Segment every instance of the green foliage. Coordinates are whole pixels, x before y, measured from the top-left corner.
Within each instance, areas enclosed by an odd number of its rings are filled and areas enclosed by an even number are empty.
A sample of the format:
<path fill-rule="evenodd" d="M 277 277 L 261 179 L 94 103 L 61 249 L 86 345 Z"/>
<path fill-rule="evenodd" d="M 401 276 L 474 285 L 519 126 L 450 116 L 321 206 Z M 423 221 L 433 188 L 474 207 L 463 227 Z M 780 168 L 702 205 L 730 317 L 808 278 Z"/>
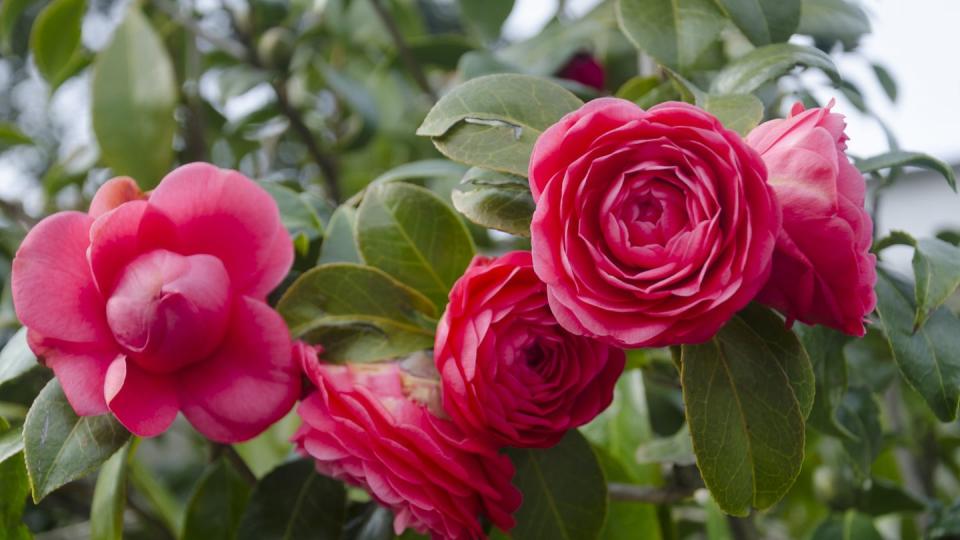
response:
<path fill-rule="evenodd" d="M 280 465 L 261 480 L 254 489 L 239 529 L 238 539 L 243 540 L 339 540 L 344 521 L 346 508 L 346 494 L 343 484 L 332 479 L 318 474 L 312 461 L 302 459 Z"/>
<path fill-rule="evenodd" d="M 720 5 L 714 0 L 617 0 L 617 12 L 619 24 L 626 35 L 638 48 L 646 52 L 664 66 L 685 73 L 698 64 L 718 38 L 725 22 Z"/>
<path fill-rule="evenodd" d="M 123 515 L 126 507 L 127 485 L 127 463 L 137 441 L 133 440 L 129 442 L 102 465 L 96 484 L 91 505 L 90 522 L 91 540 L 123 540 Z"/>
<path fill-rule="evenodd" d="M 751 42 L 758 46 L 787 41 L 793 35 L 800 21 L 801 11 L 801 0 L 716 0 L 730 18 Z"/>
<path fill-rule="evenodd" d="M 474 245 L 467 229 L 448 206 L 438 197 L 426 189 L 404 183 L 380 183 L 371 186 L 365 193 L 357 214 L 357 246 L 362 257 L 366 263 L 383 271 L 416 290 L 434 302 L 438 312 L 445 306 L 448 293 L 453 284 L 462 274 L 474 255 Z"/>
<path fill-rule="evenodd" d="M 856 165 L 860 171 L 866 174 L 888 169 L 910 166 L 928 169 L 940 173 L 955 192 L 957 188 L 956 179 L 952 167 L 940 160 L 924 153 L 893 150 L 886 153 L 866 159 L 856 161 Z"/>
<path fill-rule="evenodd" d="M 24 454 L 34 501 L 38 502 L 64 484 L 87 475 L 105 462 L 130 439 L 130 435 L 112 415 L 78 417 L 67 400 L 58 381 L 54 379 L 47 384 L 37 397 L 26 417 L 23 429 Z"/>
<path fill-rule="evenodd" d="M 101 158 L 116 174 L 131 176 L 145 189 L 153 187 L 170 170 L 173 159 L 172 142 L 177 126 L 173 113 L 177 100 L 177 87 L 172 63 L 162 41 L 135 4 L 116 31 L 110 44 L 97 55 L 93 71 L 92 94 L 93 127 L 101 152 Z"/>
<path fill-rule="evenodd" d="M 36 66 L 39 71 L 54 89 L 75 72 L 75 66 L 81 53 L 80 44 L 82 19 L 86 8 L 86 0 L 53 0 L 41 13 L 35 22 L 31 33 L 30 44 Z"/>
<path fill-rule="evenodd" d="M 21 454 L 17 453 L 12 459 L 0 460 L 0 486 L 4 486 L 0 491 L 0 536 L 6 540 L 28 540 L 31 536 L 28 529 L 21 521 L 24 506 L 30 490 L 29 483 Z M 0 435 L 5 435 L 18 430 L 11 429 L 7 422 L 0 417 Z"/>
<path fill-rule="evenodd" d="M 230 463 L 224 458 L 220 458 L 210 465 L 199 480 L 190 498 L 187 508 L 182 536 L 182 540 L 233 540 L 237 535 L 244 509 L 250 496 L 251 488 Z"/>
<path fill-rule="evenodd" d="M 817 68 L 835 79 L 839 77 L 832 59 L 826 54 L 815 48 L 786 43 L 760 47 L 731 62 L 718 73 L 711 86 L 713 92 L 724 94 L 737 93 L 752 93 L 765 84 L 778 78 L 798 66 Z"/>
<path fill-rule="evenodd" d="M 577 430 L 571 430 L 555 447 L 543 450 L 507 450 L 517 469 L 513 484 L 523 493 L 524 501 L 515 515 L 517 525 L 511 532 L 513 537 L 531 540 L 553 540 L 559 538 L 571 540 L 584 540 L 596 538 L 603 526 L 607 507 L 607 496 L 603 473 L 589 444 Z"/>
<path fill-rule="evenodd" d="M 761 509 L 770 507 L 787 492 L 799 472 L 803 460 L 805 411 L 809 411 L 813 396 L 813 375 L 806 355 L 795 336 L 780 325 L 778 332 L 771 324 L 774 314 L 754 308 L 748 317 L 737 316 L 710 341 L 701 345 L 683 346 L 681 376 L 686 413 L 698 465 L 707 485 L 722 510 L 735 515 L 748 515 L 751 506 Z M 758 323 L 763 325 L 763 331 L 757 331 Z"/>
<path fill-rule="evenodd" d="M 529 236 L 530 224 L 535 207 L 527 179 L 522 177 L 473 167 L 467 172 L 461 183 L 451 194 L 454 207 L 472 222 L 485 227 L 523 236 Z"/>
<path fill-rule="evenodd" d="M 324 358 L 331 361 L 367 362 L 390 358 L 431 347 L 433 343 L 433 321 L 437 315 L 437 309 L 426 297 L 398 282 L 381 270 L 352 263 L 331 263 L 316 267 L 302 275 L 287 291 L 276 307 L 290 327 L 293 335 L 313 343 L 322 343 L 325 349 Z"/>
<path fill-rule="evenodd" d="M 38 366 L 36 357 L 29 348 L 27 342 L 27 328 L 21 328 L 8 340 L 6 344 L 0 352 L 0 385 L 17 379 Z"/>
<path fill-rule="evenodd" d="M 543 79 L 522 75 L 502 74 L 482 77 L 468 81 L 444 96 L 430 111 L 417 131 L 418 135 L 431 137 L 438 150 L 455 161 L 526 177 L 529 159 L 534 143 L 540 134 L 564 115 L 580 107 L 583 102 L 562 87 Z"/>

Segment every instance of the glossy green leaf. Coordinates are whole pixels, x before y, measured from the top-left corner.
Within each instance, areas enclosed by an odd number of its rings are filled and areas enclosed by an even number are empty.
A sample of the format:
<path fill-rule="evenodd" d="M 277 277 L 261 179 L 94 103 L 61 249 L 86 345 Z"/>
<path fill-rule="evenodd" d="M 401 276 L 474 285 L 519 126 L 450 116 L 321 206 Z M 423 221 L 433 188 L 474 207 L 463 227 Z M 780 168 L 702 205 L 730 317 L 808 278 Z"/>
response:
<path fill-rule="evenodd" d="M 453 284 L 463 273 L 474 255 L 474 245 L 467 229 L 453 211 L 436 195 L 426 189 L 406 183 L 386 183 L 373 186 L 365 192 L 357 214 L 357 245 L 360 253 L 366 263 L 383 271 L 423 294 L 435 304 L 439 313 L 446 304 L 448 293 Z"/>
<path fill-rule="evenodd" d="M 960 248 L 936 238 L 920 238 L 917 243 L 913 258 L 913 267 L 915 278 L 915 299 L 917 307 L 914 326 L 918 327 L 922 325 L 930 313 L 944 303 L 960 286 Z"/>
<path fill-rule="evenodd" d="M 356 209 L 345 205 L 337 208 L 331 216 L 326 229 L 319 259 L 317 264 L 323 264 L 337 262 L 361 263 L 362 261 L 356 247 L 355 231 L 356 221 Z"/>
<path fill-rule="evenodd" d="M 241 519 L 252 489 L 227 460 L 222 458 L 209 466 L 197 483 L 188 503 L 181 540 L 234 540 L 237 536 Z"/>
<path fill-rule="evenodd" d="M 722 94 L 747 94 L 753 92 L 769 81 L 774 80 L 790 71 L 796 66 L 818 68 L 833 78 L 838 78 L 836 68 L 831 58 L 826 54 L 816 48 L 788 43 L 783 43 L 759 47 L 731 62 L 721 70 L 712 83 L 711 92 Z"/>
<path fill-rule="evenodd" d="M 47 495 L 64 484 L 82 477 L 99 467 L 129 440 L 131 434 L 111 415 L 78 417 L 64 395 L 58 380 L 52 379 L 37 396 L 26 417 L 23 431 L 25 459 L 29 475 L 34 501 L 38 502 Z"/>
<path fill-rule="evenodd" d="M 466 174 L 461 183 L 452 193 L 452 200 L 455 208 L 471 221 L 482 226 L 522 236 L 530 236 L 530 224 L 535 207 L 527 179 L 519 176 L 472 167 Z"/>
<path fill-rule="evenodd" d="M 732 94 L 722 95 L 708 94 L 697 104 L 718 118 L 726 128 L 731 129 L 744 136 L 759 124 L 763 117 L 764 110 L 763 103 L 755 96 L 751 94 Z"/>
<path fill-rule="evenodd" d="M 36 357 L 30 349 L 27 343 L 27 327 L 22 327 L 8 340 L 6 344 L 0 352 L 0 385 L 18 378 L 29 371 L 39 366 Z"/>
<path fill-rule="evenodd" d="M 3 431 L 0 435 L 0 464 L 20 453 L 23 449 L 24 445 L 22 429 L 18 428 Z"/>
<path fill-rule="evenodd" d="M 785 327 L 784 320 L 771 310 L 758 304 L 751 304 L 737 315 L 738 319 L 751 329 L 754 334 L 763 341 L 768 354 L 773 357 L 787 376 L 804 418 L 808 417 L 812 409 L 815 398 L 815 376 L 810 358 L 796 334 Z"/>
<path fill-rule="evenodd" d="M 178 534 L 182 529 L 185 512 L 184 505 L 156 476 L 153 472 L 137 459 L 131 458 L 128 464 L 130 481 L 138 493 L 143 496 L 172 535 Z"/>
<path fill-rule="evenodd" d="M 812 402 L 813 381 L 804 376 L 802 384 L 796 386 L 793 376 L 811 369 L 802 367 L 803 362 L 809 362 L 793 335 L 780 323 L 778 332 L 773 326 L 772 313 L 755 309 L 750 318 L 735 317 L 710 341 L 701 345 L 683 346 L 681 379 L 687 418 L 697 462 L 705 483 L 722 509 L 731 515 L 748 515 L 751 506 L 764 510 L 777 502 L 792 485 L 798 474 L 803 460 L 804 440 L 804 409 L 800 403 Z"/>
<path fill-rule="evenodd" d="M 271 182 L 260 182 L 261 186 L 272 196 L 278 207 L 283 225 L 287 230 L 298 252 L 304 256 L 309 249 L 309 243 L 321 237 L 323 230 L 323 226 L 315 210 L 298 192 L 279 184 Z"/>
<path fill-rule="evenodd" d="M 254 489 L 239 529 L 238 540 L 339 540 L 346 512 L 346 495 L 344 486 L 341 482 L 319 474 L 312 460 L 299 459 L 279 466 L 263 478 Z"/>
<path fill-rule="evenodd" d="M 848 49 L 855 47 L 861 37 L 870 31 L 870 24 L 867 15 L 858 2 L 854 0 L 802 0 L 801 17 L 798 29 L 798 33 L 809 35 L 822 42 L 826 42 L 828 46 L 834 42 L 841 42 Z"/>
<path fill-rule="evenodd" d="M 474 78 L 458 86 L 442 98 L 430 111 L 417 131 L 418 135 L 432 137 L 437 148 L 449 158 L 469 165 L 526 176 L 533 145 L 541 133 L 564 115 L 580 107 L 583 103 L 574 95 L 560 86 L 545 79 L 518 74 L 499 74 Z"/>
<path fill-rule="evenodd" d="M 90 540 L 123 540 L 123 515 L 126 507 L 127 485 L 127 466 L 132 447 L 137 443 L 133 441 L 128 443 L 103 464 L 97 479 L 90 510 Z"/>
<path fill-rule="evenodd" d="M 395 182 L 406 182 L 428 187 L 431 180 L 436 180 L 462 177 L 468 168 L 463 165 L 442 159 L 428 159 L 403 164 L 393 168 L 374 179 L 370 184 L 377 184 Z"/>
<path fill-rule="evenodd" d="M 395 540 L 393 529 L 393 513 L 374 502 L 366 503 L 363 513 L 350 520 L 346 525 L 343 531 L 343 540 Z"/>
<path fill-rule="evenodd" d="M 714 0 L 618 0 L 616 4 L 618 18 L 621 29 L 634 45 L 667 67 L 683 72 L 694 66 L 717 40 L 726 22 L 724 14 Z"/>
<path fill-rule="evenodd" d="M 92 116 L 94 132 L 101 151 L 101 159 L 115 174 L 132 176 L 144 189 L 154 187 L 171 168 L 173 157 L 173 138 L 178 126 L 173 114 L 177 101 L 177 87 L 172 63 L 162 41 L 137 6 L 133 5 L 116 31 L 110 44 L 98 53 L 93 72 L 92 91 Z"/>
<path fill-rule="evenodd" d="M 294 452 L 290 442 L 301 422 L 295 411 L 290 411 L 287 415 L 273 424 L 259 435 L 247 441 L 240 443 L 235 443 L 233 447 L 253 473 L 259 479 L 289 459 Z"/>
<path fill-rule="evenodd" d="M 832 515 L 819 525 L 813 534 L 811 540 L 883 540 L 870 518 L 854 511 L 850 510 L 841 515 Z"/>
<path fill-rule="evenodd" d="M 955 540 L 960 534 L 960 500 L 957 500 L 951 504 L 943 505 L 937 504 L 933 509 L 931 522 L 925 532 L 926 540 Z"/>
<path fill-rule="evenodd" d="M 696 463 L 689 426 L 685 424 L 678 432 L 669 437 L 656 439 L 645 443 L 638 447 L 635 454 L 635 460 L 639 463 L 671 463 L 682 466 L 691 465 Z"/>
<path fill-rule="evenodd" d="M 10 54 L 10 43 L 13 31 L 20 16 L 32 0 L 4 0 L 0 5 L 0 52 L 6 54 Z"/>
<path fill-rule="evenodd" d="M 607 509 L 607 494 L 603 473 L 589 444 L 577 430 L 570 430 L 560 443 L 550 449 L 511 449 L 507 450 L 516 468 L 513 484 L 523 493 L 523 502 L 514 515 L 517 523 L 511 533 L 513 537 L 528 540 L 594 540 L 601 531 Z"/>
<path fill-rule="evenodd" d="M 433 347 L 433 320 L 439 311 L 427 298 L 398 282 L 380 270 L 351 263 L 332 263 L 319 266 L 300 276 L 288 289 L 276 307 L 288 324 L 293 335 L 312 343 L 322 343 L 325 349 L 324 358 L 328 360 L 361 362 L 381 360 Z"/>
<path fill-rule="evenodd" d="M 898 86 L 896 81 L 887 69 L 887 68 L 880 64 L 875 63 L 871 65 L 878 82 L 888 97 L 892 102 L 896 102 L 898 95 Z"/>
<path fill-rule="evenodd" d="M 659 77 L 653 76 L 636 76 L 629 79 L 619 87 L 614 96 L 624 99 L 635 102 L 655 89 L 662 82 Z"/>
<path fill-rule="evenodd" d="M 797 325 L 797 332 L 810 359 L 815 377 L 815 395 L 813 405 L 807 422 L 821 432 L 840 437 L 852 437 L 850 433 L 837 422 L 836 412 L 847 389 L 846 359 L 844 355 L 844 347 L 850 338 L 842 333 L 823 326 L 813 326 Z"/>
<path fill-rule="evenodd" d="M 599 540 L 619 540 L 629 538 L 641 538 L 645 540 L 658 540 L 663 539 L 655 505 L 609 499 L 607 505 L 607 516 L 599 536 Z M 604 447 L 594 447 L 595 453 L 606 478 L 608 482 L 633 483 L 637 482 L 627 469 L 622 461 L 612 456 Z"/>
<path fill-rule="evenodd" d="M 728 16 L 752 43 L 758 46 L 787 41 L 798 27 L 801 13 L 801 0 L 716 0 Z"/>
<path fill-rule="evenodd" d="M 465 24 L 487 41 L 495 41 L 501 35 L 501 28 L 513 9 L 514 0 L 461 0 L 459 3 Z"/>
<path fill-rule="evenodd" d="M 22 456 L 18 452 L 10 459 L 0 460 L 0 514 L 0 538 L 7 540 L 27 540 L 31 538 L 30 532 L 22 521 L 22 516 L 27 497 L 30 490 L 28 479 Z M 0 417 L 0 437 L 13 431 L 4 419 Z"/>
<path fill-rule="evenodd" d="M 855 162 L 859 170 L 865 174 L 898 167 L 915 167 L 927 169 L 941 174 L 953 190 L 957 191 L 956 177 L 952 167 L 944 162 L 927 154 L 916 152 L 911 152 L 899 150 L 892 151 Z"/>
<path fill-rule="evenodd" d="M 34 23 L 30 36 L 30 46 L 37 69 L 54 89 L 65 80 L 75 56 L 80 54 L 82 21 L 86 8 L 86 0 L 53 0 L 40 14 Z"/>
<path fill-rule="evenodd" d="M 878 313 L 894 357 L 905 379 L 924 399 L 939 419 L 945 422 L 955 420 L 960 402 L 960 320 L 944 306 L 933 312 L 922 327 L 914 331 L 914 323 L 916 310 L 909 292 L 909 284 L 905 284 L 885 272 L 880 271 L 876 285 Z"/>
<path fill-rule="evenodd" d="M 861 476 L 865 477 L 869 475 L 871 465 L 881 451 L 883 439 L 879 408 L 872 395 L 867 389 L 860 387 L 852 387 L 847 391 L 837 410 L 838 423 L 853 437 L 845 437 L 841 439 L 841 443 Z"/>

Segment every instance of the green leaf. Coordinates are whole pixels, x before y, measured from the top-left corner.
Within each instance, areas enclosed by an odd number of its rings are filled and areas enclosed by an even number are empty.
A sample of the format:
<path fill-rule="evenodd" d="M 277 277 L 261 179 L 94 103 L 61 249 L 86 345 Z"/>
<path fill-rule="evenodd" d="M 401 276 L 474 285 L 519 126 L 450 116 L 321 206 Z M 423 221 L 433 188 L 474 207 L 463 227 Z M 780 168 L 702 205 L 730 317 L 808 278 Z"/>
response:
<path fill-rule="evenodd" d="M 926 509 L 926 503 L 904 490 L 901 486 L 894 482 L 880 478 L 872 478 L 867 486 L 858 492 L 855 507 L 858 511 L 868 515 L 877 516 L 902 512 L 919 512 Z"/>
<path fill-rule="evenodd" d="M 635 460 L 639 463 L 671 463 L 682 466 L 691 465 L 696 463 L 689 426 L 685 423 L 682 428 L 672 436 L 653 440 L 643 444 L 638 447 L 635 454 Z"/>
<path fill-rule="evenodd" d="M 841 515 L 832 515 L 819 525 L 813 534 L 811 540 L 883 540 L 883 536 L 879 534 L 870 518 L 854 511 L 850 510 Z"/>
<path fill-rule="evenodd" d="M 641 538 L 645 540 L 659 540 L 663 537 L 658 519 L 656 506 L 649 504 L 639 504 L 633 501 L 624 501 L 609 499 L 607 505 L 607 516 L 598 539 L 605 540 L 619 540 L 629 538 Z M 601 467 L 608 482 L 624 482 L 629 483 L 636 482 L 621 461 L 613 456 L 601 446 L 594 449 Z"/>
<path fill-rule="evenodd" d="M 815 397 L 808 421 L 810 425 L 824 433 L 839 437 L 852 437 L 854 436 L 838 423 L 836 412 L 847 389 L 846 359 L 844 355 L 844 347 L 849 340 L 847 336 L 835 330 L 822 326 L 814 326 L 796 325 L 802 343 L 810 358 L 815 378 Z"/>
<path fill-rule="evenodd" d="M 785 42 L 790 38 L 799 25 L 801 13 L 801 0 L 716 0 L 734 23 L 752 43 L 759 46 L 777 42 Z"/>
<path fill-rule="evenodd" d="M 221 458 L 209 466 L 198 482 L 188 504 L 185 518 L 184 529 L 180 540 L 232 540 L 236 538 L 241 519 L 251 491 L 250 487 L 226 459 Z"/>
<path fill-rule="evenodd" d="M 7 430 L 0 433 L 0 465 L 23 450 L 24 445 L 22 429 L 17 428 Z"/>
<path fill-rule="evenodd" d="M 763 117 L 764 109 L 763 103 L 755 96 L 751 94 L 729 94 L 725 95 L 707 94 L 698 105 L 717 117 L 726 127 L 744 136 L 759 124 Z"/>
<path fill-rule="evenodd" d="M 313 343 L 322 343 L 325 349 L 324 358 L 333 361 L 367 362 L 391 358 L 432 347 L 434 333 L 432 319 L 437 316 L 438 310 L 427 298 L 398 282 L 380 270 L 351 263 L 332 263 L 319 266 L 303 274 L 292 284 L 278 303 L 277 308 L 288 324 L 293 335 Z"/>
<path fill-rule="evenodd" d="M 635 102 L 652 91 L 661 84 L 660 78 L 655 76 L 634 76 L 628 80 L 616 91 L 615 96 L 619 98 Z"/>
<path fill-rule="evenodd" d="M 894 103 L 897 99 L 898 93 L 898 87 L 895 79 L 886 68 L 882 64 L 873 63 L 871 65 L 878 82 L 890 100 Z"/>
<path fill-rule="evenodd" d="M 681 378 L 687 418 L 697 461 L 705 483 L 722 509 L 727 513 L 744 516 L 749 513 L 751 505 L 759 509 L 768 508 L 781 499 L 797 477 L 803 460 L 804 438 L 804 412 L 795 390 L 812 398 L 812 381 L 793 386 L 792 374 L 808 370 L 789 366 L 802 363 L 806 354 L 798 354 L 796 338 L 780 324 L 779 331 L 772 327 L 772 313 L 756 310 L 747 318 L 735 317 L 710 341 L 704 344 L 683 346 Z"/>
<path fill-rule="evenodd" d="M 939 419 L 946 422 L 956 419 L 958 406 L 960 402 L 960 320 L 944 306 L 935 310 L 924 325 L 915 331 L 914 324 L 916 309 L 912 302 L 908 284 L 895 282 L 895 278 L 884 271 L 879 271 L 876 288 L 877 296 L 877 310 L 894 357 L 905 379 L 924 399 Z"/>
<path fill-rule="evenodd" d="M 323 264 L 337 262 L 343 262 L 362 263 L 361 258 L 357 250 L 355 237 L 356 215 L 356 209 L 342 204 L 333 212 L 327 225 L 318 264 Z"/>
<path fill-rule="evenodd" d="M 469 80 L 442 97 L 430 111 L 417 131 L 418 135 L 431 137 L 439 151 L 451 159 L 474 166 L 526 176 L 533 145 L 541 133 L 564 115 L 584 105 L 577 97 L 562 87 L 545 79 L 517 74 L 499 74 L 484 76 Z"/>
<path fill-rule="evenodd" d="M 130 439 L 130 433 L 111 415 L 78 417 L 64 395 L 58 380 L 52 379 L 37 396 L 26 417 L 23 432 L 25 458 L 34 500 L 38 502 L 48 494 L 68 482 L 81 478 L 101 465 Z"/>
<path fill-rule="evenodd" d="M 54 89 L 65 80 L 75 56 L 80 54 L 82 21 L 86 7 L 85 0 L 53 0 L 38 16 L 33 26 L 30 36 L 30 47 L 38 70 Z"/>
<path fill-rule="evenodd" d="M 618 21 L 623 32 L 637 48 L 645 52 L 665 66 L 683 73 L 696 64 L 717 40 L 726 22 L 724 14 L 713 0 L 617 0 L 616 7 Z"/>
<path fill-rule="evenodd" d="M 462 19 L 468 28 L 474 31 L 487 41 L 496 41 L 500 36 L 502 26 L 513 9 L 514 0 L 461 0 L 459 4 L 462 12 Z"/>
<path fill-rule="evenodd" d="M 279 184 L 271 182 L 260 182 L 261 186 L 273 197 L 278 206 L 282 222 L 290 235 L 293 242 L 298 251 L 304 256 L 309 249 L 309 244 L 320 237 L 323 232 L 323 226 L 315 210 L 298 192 Z M 306 241 L 300 242 L 301 237 Z"/>
<path fill-rule="evenodd" d="M 301 459 L 279 466 L 262 479 L 254 489 L 239 529 L 238 540 L 339 540 L 346 513 L 346 493 L 342 483 L 331 478 L 318 474 L 312 460 Z"/>
<path fill-rule="evenodd" d="M 915 329 L 924 323 L 929 313 L 944 303 L 957 289 L 960 284 L 960 248 L 936 238 L 921 238 L 917 243 L 913 258 L 912 264 L 915 276 L 915 298 L 917 307 L 914 325 Z"/>
<path fill-rule="evenodd" d="M 373 502 L 365 504 L 366 510 L 360 515 L 348 521 L 343 532 L 343 540 L 392 540 L 396 537 L 393 532 L 393 516 L 391 511 Z"/>
<path fill-rule="evenodd" d="M 846 393 L 837 410 L 837 418 L 840 425 L 854 436 L 842 438 L 841 442 L 847 454 L 851 457 L 853 464 L 862 477 L 868 476 L 873 462 L 880 453 L 883 440 L 882 428 L 880 424 L 880 411 L 871 393 L 866 388 L 858 387 L 852 387 Z"/>
<path fill-rule="evenodd" d="M 759 47 L 731 62 L 718 73 L 711 86 L 711 92 L 722 94 L 747 94 L 753 92 L 769 81 L 774 80 L 788 72 L 798 65 L 820 69 L 833 79 L 838 79 L 836 68 L 831 58 L 825 53 L 815 48 L 788 43 L 783 43 Z"/>
<path fill-rule="evenodd" d="M 466 227 L 444 201 L 427 189 L 404 183 L 386 183 L 373 186 L 365 192 L 357 214 L 357 246 L 366 264 L 380 269 L 426 296 L 442 311 L 447 302 L 447 294 L 454 283 L 463 273 L 474 255 L 474 244 Z"/>
<path fill-rule="evenodd" d="M 607 494 L 603 473 L 589 444 L 577 430 L 570 430 L 560 443 L 550 449 L 511 449 L 507 450 L 517 470 L 513 482 L 523 495 L 523 502 L 514 515 L 517 523 L 511 533 L 513 537 L 528 540 L 595 540 L 602 529 L 607 509 Z"/>
<path fill-rule="evenodd" d="M 407 182 L 429 187 L 430 180 L 444 180 L 450 178 L 461 178 L 467 169 L 463 165 L 442 159 L 428 159 L 403 164 L 393 168 L 374 179 L 370 185 L 394 182 Z"/>
<path fill-rule="evenodd" d="M 30 4 L 31 0 L 4 0 L 0 5 L 0 51 L 5 55 L 11 54 L 11 47 L 10 43 L 13 32 L 17 22 L 20 16 L 27 6 Z"/>
<path fill-rule="evenodd" d="M 182 529 L 185 511 L 182 503 L 170 490 L 155 477 L 152 471 L 136 459 L 131 458 L 128 463 L 130 481 L 135 488 L 146 500 L 155 511 L 158 517 L 173 536 L 177 535 Z"/>
<path fill-rule="evenodd" d="M 280 420 L 273 424 L 259 435 L 247 441 L 240 443 L 235 443 L 233 447 L 254 474 L 259 479 L 287 460 L 292 452 L 290 441 L 300 424 L 300 420 L 295 411 L 291 411 Z"/>
<path fill-rule="evenodd" d="M 94 491 L 90 513 L 90 540 L 123 540 L 123 515 L 126 507 L 127 463 L 133 447 L 137 444 L 135 439 L 113 455 L 101 468 Z"/>
<path fill-rule="evenodd" d="M 173 114 L 177 101 L 177 87 L 172 63 L 163 43 L 135 3 L 116 31 L 110 44 L 98 54 L 94 65 L 92 87 L 92 121 L 102 160 L 115 174 L 132 176 L 145 189 L 155 186 L 170 169 L 173 161 L 173 138 L 178 126 Z"/>
<path fill-rule="evenodd" d="M 953 190 L 957 192 L 956 177 L 954 171 L 947 163 L 924 153 L 893 150 L 892 151 L 855 162 L 859 170 L 865 174 L 892 168 L 909 166 L 927 169 L 941 174 Z"/>
<path fill-rule="evenodd" d="M 852 2 L 848 0 L 802 0 L 801 17 L 797 33 L 809 35 L 822 42 L 826 42 L 828 47 L 834 42 L 841 42 L 847 50 L 854 48 L 861 37 L 871 31 L 868 17 L 858 2 Z"/>
<path fill-rule="evenodd" d="M 35 142 L 29 137 L 21 132 L 17 126 L 11 123 L 0 123 L 0 150 L 4 150 L 12 146 L 25 145 L 30 145 Z"/>
<path fill-rule="evenodd" d="M 12 459 L 0 460 L 0 513 L 0 538 L 7 540 L 27 540 L 31 538 L 30 532 L 21 520 L 26 500 L 30 490 L 27 475 L 22 456 L 16 453 Z M 10 429 L 6 421 L 0 418 L 0 437 L 16 430 Z"/>
<path fill-rule="evenodd" d="M 24 374 L 39 366 L 36 357 L 30 349 L 27 343 L 27 327 L 22 327 L 8 340 L 6 344 L 0 352 L 0 385 L 18 378 Z"/>
<path fill-rule="evenodd" d="M 521 236 L 530 236 L 530 224 L 535 207 L 527 179 L 519 176 L 482 169 L 474 167 L 468 171 L 460 184 L 452 193 L 452 200 L 455 208 L 471 221 L 482 226 Z"/>

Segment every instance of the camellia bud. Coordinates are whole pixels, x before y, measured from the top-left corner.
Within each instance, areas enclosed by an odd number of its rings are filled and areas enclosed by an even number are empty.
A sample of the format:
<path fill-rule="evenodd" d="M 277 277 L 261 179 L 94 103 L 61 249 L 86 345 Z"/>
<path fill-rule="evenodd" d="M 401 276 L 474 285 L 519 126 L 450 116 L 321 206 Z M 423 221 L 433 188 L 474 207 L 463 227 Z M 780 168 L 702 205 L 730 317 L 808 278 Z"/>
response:
<path fill-rule="evenodd" d="M 288 29 L 284 27 L 273 27 L 266 31 L 260 38 L 257 45 L 257 53 L 261 63 L 268 68 L 282 70 L 288 66 L 293 53 L 295 40 L 292 32 Z"/>
<path fill-rule="evenodd" d="M 585 52 L 581 52 L 574 55 L 563 68 L 558 71 L 557 76 L 566 79 L 574 81 L 601 91 L 604 89 L 605 79 L 605 72 L 604 67 L 590 54 Z"/>

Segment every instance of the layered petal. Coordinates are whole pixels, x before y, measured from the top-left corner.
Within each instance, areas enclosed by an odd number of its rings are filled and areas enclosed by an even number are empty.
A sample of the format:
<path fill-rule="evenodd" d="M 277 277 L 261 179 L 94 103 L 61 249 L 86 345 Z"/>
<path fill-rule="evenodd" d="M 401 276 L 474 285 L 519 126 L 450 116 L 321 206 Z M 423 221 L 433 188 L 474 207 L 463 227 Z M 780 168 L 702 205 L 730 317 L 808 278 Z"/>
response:
<path fill-rule="evenodd" d="M 220 347 L 207 359 L 177 373 L 179 403 L 184 414 L 195 428 L 209 438 L 224 443 L 239 442 L 253 437 L 284 416 L 291 408 L 299 395 L 300 387 L 299 371 L 291 354 L 292 346 L 285 323 L 278 314 L 263 302 L 247 297 L 235 299 L 230 325 Z"/>
<path fill-rule="evenodd" d="M 30 328 L 28 332 L 28 342 L 30 347 L 44 365 L 52 369 L 59 381 L 67 399 L 76 413 L 81 416 L 92 416 L 108 413 L 108 407 L 103 392 L 107 369 L 120 352 L 112 343 L 102 344 L 80 344 L 43 337 Z"/>
<path fill-rule="evenodd" d="M 106 373 L 103 389 L 105 398 L 110 410 L 125 427 L 136 435 L 144 437 L 155 436 L 167 430 L 174 420 L 179 410 L 175 380 L 170 376 L 157 374 L 145 371 L 134 363 L 129 361 L 126 356 L 120 355 L 113 360 Z"/>

